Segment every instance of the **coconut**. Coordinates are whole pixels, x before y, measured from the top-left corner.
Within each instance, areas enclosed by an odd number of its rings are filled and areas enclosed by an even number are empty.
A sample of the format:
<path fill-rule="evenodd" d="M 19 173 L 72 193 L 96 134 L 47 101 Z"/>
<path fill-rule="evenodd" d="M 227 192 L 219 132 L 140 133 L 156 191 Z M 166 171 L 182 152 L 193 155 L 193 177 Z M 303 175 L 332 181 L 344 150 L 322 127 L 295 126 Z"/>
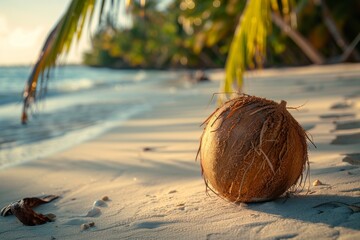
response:
<path fill-rule="evenodd" d="M 243 95 L 227 102 L 219 108 L 204 122 L 205 126 L 201 139 L 199 150 L 202 173 L 206 186 L 214 192 L 232 202 L 257 202 L 271 200 L 277 198 L 289 189 L 293 191 L 303 182 L 303 171 L 309 167 L 307 149 L 307 136 L 304 130 L 286 109 L 286 102 L 277 103 L 273 101 L 253 96 Z"/>

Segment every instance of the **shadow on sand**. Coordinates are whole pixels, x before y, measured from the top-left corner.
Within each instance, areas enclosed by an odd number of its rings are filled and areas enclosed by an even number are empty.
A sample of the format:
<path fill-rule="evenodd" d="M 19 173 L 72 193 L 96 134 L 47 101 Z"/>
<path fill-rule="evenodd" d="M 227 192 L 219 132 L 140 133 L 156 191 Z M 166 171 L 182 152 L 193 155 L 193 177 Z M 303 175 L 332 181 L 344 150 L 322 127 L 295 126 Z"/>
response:
<path fill-rule="evenodd" d="M 320 223 L 328 225 L 331 227 L 335 227 L 339 226 L 347 228 L 360 230 L 360 198 L 356 197 L 333 195 L 303 195 L 288 199 L 282 198 L 270 202 L 249 204 L 247 208 L 256 211 L 279 216 L 283 218 L 298 220 L 313 223 Z M 355 206 L 353 209 L 348 205 Z"/>

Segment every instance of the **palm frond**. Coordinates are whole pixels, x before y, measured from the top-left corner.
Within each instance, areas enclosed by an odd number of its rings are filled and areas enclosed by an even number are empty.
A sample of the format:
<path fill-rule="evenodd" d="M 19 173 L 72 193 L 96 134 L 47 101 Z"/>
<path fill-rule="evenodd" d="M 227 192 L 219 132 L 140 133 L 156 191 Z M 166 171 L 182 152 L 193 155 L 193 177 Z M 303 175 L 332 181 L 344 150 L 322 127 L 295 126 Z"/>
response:
<path fill-rule="evenodd" d="M 226 97 L 229 97 L 229 94 L 235 92 L 241 92 L 243 84 L 243 75 L 247 67 L 252 68 L 256 66 L 261 66 L 266 54 L 266 39 L 268 34 L 271 29 L 270 0 L 249 0 L 240 19 L 230 47 L 229 55 L 226 63 L 225 78 L 221 86 L 221 92 L 225 93 Z"/>
<path fill-rule="evenodd" d="M 49 78 L 49 74 L 52 68 L 55 67 L 58 61 L 59 57 L 68 53 L 75 37 L 79 41 L 86 19 L 90 22 L 93 16 L 96 0 L 72 0 L 67 10 L 63 16 L 55 26 L 48 36 L 41 51 L 37 61 L 33 68 L 32 72 L 29 77 L 23 93 L 23 102 L 22 123 L 25 124 L 28 119 L 28 111 L 34 102 L 39 98 L 41 98 L 46 91 L 47 82 Z"/>

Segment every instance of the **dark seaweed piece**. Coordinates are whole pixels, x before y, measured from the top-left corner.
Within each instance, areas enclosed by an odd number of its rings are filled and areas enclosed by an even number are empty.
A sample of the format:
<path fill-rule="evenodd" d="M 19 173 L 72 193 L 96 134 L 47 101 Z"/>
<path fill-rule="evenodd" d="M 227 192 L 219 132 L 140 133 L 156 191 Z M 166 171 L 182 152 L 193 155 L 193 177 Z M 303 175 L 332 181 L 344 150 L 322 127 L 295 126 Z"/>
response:
<path fill-rule="evenodd" d="M 6 217 L 4 216 L 14 215 L 25 225 L 29 226 L 40 225 L 54 220 L 56 216 L 52 214 L 51 218 L 45 215 L 35 212 L 32 208 L 36 207 L 42 204 L 48 203 L 58 198 L 60 196 L 52 195 L 48 195 L 40 198 L 35 197 L 29 198 L 24 198 L 20 200 L 13 202 L 7 206 L 1 209 L 1 216 Z"/>

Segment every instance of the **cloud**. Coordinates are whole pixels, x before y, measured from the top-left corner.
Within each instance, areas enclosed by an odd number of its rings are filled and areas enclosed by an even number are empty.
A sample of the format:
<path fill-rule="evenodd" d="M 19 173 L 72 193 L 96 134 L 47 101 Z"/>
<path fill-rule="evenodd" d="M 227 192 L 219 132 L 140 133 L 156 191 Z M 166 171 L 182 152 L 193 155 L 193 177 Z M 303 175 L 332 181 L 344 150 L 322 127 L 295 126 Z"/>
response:
<path fill-rule="evenodd" d="M 72 0 L 54 1 L 35 0 L 31 1 L 17 0 L 8 1 L 0 0 L 0 65 L 29 64 L 33 64 L 37 59 L 44 43 L 49 33 L 54 25 L 62 15 Z M 83 36 L 77 48 L 74 46 L 71 50 L 67 58 L 67 62 L 80 62 L 82 56 L 81 52 L 91 46 L 85 33 Z M 22 4 L 22 8 L 19 8 L 19 4 Z"/>
<path fill-rule="evenodd" d="M 46 31 L 43 25 L 37 25 L 33 27 L 10 24 L 12 23 L 9 19 L 5 17 L 0 15 L 0 65 L 23 64 L 28 64 L 32 63 L 37 56 L 40 50 L 46 35 Z"/>
<path fill-rule="evenodd" d="M 35 46 L 39 40 L 39 38 L 41 35 L 44 29 L 42 26 L 39 26 L 33 29 L 24 29 L 20 27 L 18 27 L 9 32 L 7 37 L 8 41 L 8 44 L 13 47 L 24 48 L 29 48 Z"/>
<path fill-rule="evenodd" d="M 8 31 L 8 25 L 6 20 L 7 19 L 1 16 L 0 17 L 0 36 L 1 36 L 5 35 Z"/>

